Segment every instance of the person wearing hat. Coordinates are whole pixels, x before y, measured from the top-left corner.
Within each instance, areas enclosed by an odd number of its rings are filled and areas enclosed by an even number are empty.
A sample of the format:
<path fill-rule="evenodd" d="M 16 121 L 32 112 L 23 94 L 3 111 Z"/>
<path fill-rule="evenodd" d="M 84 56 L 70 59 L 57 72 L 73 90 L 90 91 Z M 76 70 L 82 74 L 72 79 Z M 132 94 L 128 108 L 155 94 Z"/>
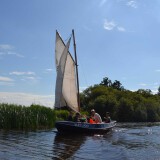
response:
<path fill-rule="evenodd" d="M 104 117 L 105 121 L 105 123 L 110 123 L 111 121 L 111 119 L 109 115 L 109 112 L 106 112 L 106 117 Z"/>
<path fill-rule="evenodd" d="M 69 111 L 69 114 L 67 120 L 69 121 L 73 121 L 73 117 L 71 116 L 73 116 L 73 112 L 71 111 Z"/>
<path fill-rule="evenodd" d="M 96 124 L 97 123 L 102 123 L 102 121 L 101 117 L 98 113 L 97 114 L 93 108 L 91 111 L 92 120 L 93 118 Z"/>
<path fill-rule="evenodd" d="M 73 120 L 75 122 L 80 122 L 80 114 L 81 113 L 77 112 L 74 117 Z"/>

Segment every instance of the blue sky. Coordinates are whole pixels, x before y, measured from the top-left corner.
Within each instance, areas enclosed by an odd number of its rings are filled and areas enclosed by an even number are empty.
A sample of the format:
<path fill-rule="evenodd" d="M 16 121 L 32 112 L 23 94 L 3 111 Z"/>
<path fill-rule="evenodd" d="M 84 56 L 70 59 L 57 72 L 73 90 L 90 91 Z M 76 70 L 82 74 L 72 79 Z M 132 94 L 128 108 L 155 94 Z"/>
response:
<path fill-rule="evenodd" d="M 79 1 L 71 0 L 63 1 L 65 0 L 16 0 L 12 1 L 8 0 L 0 0 L 0 87 L 0 102 L 5 102 L 29 105 L 31 103 L 37 103 L 49 106 L 53 106 L 54 102 L 54 98 L 56 74 L 54 59 L 55 43 L 55 31 L 58 30 L 65 42 L 71 34 L 71 29 L 75 30 L 79 68 L 80 86 L 81 90 L 91 85 L 100 83 L 104 77 L 109 77 L 112 81 L 119 80 L 125 88 L 130 90 L 147 89 L 151 89 L 155 94 L 160 84 L 160 47 L 159 43 L 160 31 L 160 0 L 154 0 L 83 0 Z"/>

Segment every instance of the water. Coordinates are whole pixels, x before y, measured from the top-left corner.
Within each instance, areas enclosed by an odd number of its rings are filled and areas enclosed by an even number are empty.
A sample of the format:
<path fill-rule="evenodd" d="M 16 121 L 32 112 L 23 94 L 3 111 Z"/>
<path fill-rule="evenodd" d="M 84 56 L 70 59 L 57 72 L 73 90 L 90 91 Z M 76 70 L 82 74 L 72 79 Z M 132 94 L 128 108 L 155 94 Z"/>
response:
<path fill-rule="evenodd" d="M 43 131 L 35 132 L 28 132 L 28 133 L 12 131 L 8 132 L 0 131 L 0 160 L 62 160 L 66 160 L 64 159 L 73 160 L 98 160 L 96 159 L 105 160 L 111 160 L 109 159 L 118 160 L 160 160 L 160 124 L 156 123 L 150 124 L 139 123 L 137 124 L 121 123 L 116 126 L 111 133 L 104 135 L 61 135 L 57 134 L 56 130 Z"/>

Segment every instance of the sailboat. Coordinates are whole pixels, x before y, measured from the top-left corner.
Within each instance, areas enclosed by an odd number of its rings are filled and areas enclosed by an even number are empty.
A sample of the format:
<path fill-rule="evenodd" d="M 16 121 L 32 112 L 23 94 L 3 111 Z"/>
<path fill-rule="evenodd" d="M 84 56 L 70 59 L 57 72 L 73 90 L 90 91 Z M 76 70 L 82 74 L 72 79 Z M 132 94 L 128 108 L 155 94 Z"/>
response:
<path fill-rule="evenodd" d="M 63 106 L 67 106 L 67 107 L 75 112 L 80 112 L 80 107 L 79 90 L 78 69 L 77 61 L 76 48 L 75 37 L 74 30 L 72 30 L 72 34 L 67 43 L 65 44 L 57 30 L 56 32 L 56 36 L 55 55 L 55 60 L 57 72 L 56 84 L 55 95 L 55 109 L 59 109 L 65 107 Z M 107 123 L 91 124 L 86 122 L 82 122 L 62 121 L 57 121 L 55 125 L 56 129 L 57 128 L 58 132 L 62 132 L 83 133 L 105 133 L 111 130 L 116 124 L 116 122 L 114 121 Z M 71 43 L 71 37 L 73 37 L 73 40 L 75 57 L 74 59 L 69 51 L 70 41 Z"/>

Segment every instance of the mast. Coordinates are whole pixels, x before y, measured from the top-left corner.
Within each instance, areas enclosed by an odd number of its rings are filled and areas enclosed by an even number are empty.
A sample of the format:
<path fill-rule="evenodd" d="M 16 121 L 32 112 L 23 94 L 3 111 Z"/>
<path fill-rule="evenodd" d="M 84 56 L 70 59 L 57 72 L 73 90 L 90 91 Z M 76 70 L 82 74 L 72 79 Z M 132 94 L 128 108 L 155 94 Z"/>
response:
<path fill-rule="evenodd" d="M 78 94 L 77 92 L 78 106 L 80 112 L 80 102 L 79 89 L 79 83 L 78 70 L 77 58 L 76 49 L 75 37 L 74 33 L 74 29 L 72 29 L 73 41 L 74 48 L 75 60 L 76 71 L 77 81 L 77 88 Z"/>

